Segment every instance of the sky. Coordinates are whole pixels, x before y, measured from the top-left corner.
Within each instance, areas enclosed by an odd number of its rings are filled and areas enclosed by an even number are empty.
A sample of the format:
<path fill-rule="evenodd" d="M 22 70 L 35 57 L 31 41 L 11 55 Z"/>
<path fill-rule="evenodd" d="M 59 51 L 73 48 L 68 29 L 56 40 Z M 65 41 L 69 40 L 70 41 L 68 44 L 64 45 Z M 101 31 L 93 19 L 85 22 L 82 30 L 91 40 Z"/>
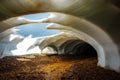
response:
<path fill-rule="evenodd" d="M 49 25 L 48 24 L 42 23 L 43 24 L 36 23 L 34 24 L 29 24 L 18 26 L 17 25 L 17 29 L 20 29 L 21 30 L 16 33 L 19 34 L 25 37 L 30 36 L 28 35 L 32 35 L 32 37 L 39 37 L 51 35 L 60 33 L 59 32 L 58 30 L 47 30 L 45 26 Z M 40 13 L 36 14 L 32 14 L 21 16 L 19 17 L 22 17 L 33 20 L 38 20 L 49 16 L 51 14 L 47 13 Z"/>

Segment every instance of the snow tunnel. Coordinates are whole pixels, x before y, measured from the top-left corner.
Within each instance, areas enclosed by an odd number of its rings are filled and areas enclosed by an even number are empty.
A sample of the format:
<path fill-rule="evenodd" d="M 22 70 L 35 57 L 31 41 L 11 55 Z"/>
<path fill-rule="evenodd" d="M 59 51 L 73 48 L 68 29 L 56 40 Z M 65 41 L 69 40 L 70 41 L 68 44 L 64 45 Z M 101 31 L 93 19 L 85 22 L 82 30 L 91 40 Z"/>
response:
<path fill-rule="evenodd" d="M 118 72 L 120 72 L 120 37 L 119 39 L 120 33 L 120 4 L 119 6 L 120 1 L 118 0 L 10 0 L 12 1 L 5 0 L 1 0 L 0 3 L 0 54 L 0 58 L 3 58 L 7 56 L 20 55 L 22 55 L 28 53 L 34 53 L 37 49 L 37 53 L 42 53 L 46 55 L 55 55 L 53 54 L 61 55 L 63 54 L 68 55 L 86 57 L 97 57 L 97 60 L 96 65 L 97 65 L 107 70 L 107 69 L 112 70 Z M 18 35 L 16 35 L 12 34 L 18 31 L 13 28 L 14 27 L 21 25 L 25 25 L 26 24 L 47 24 L 49 25 L 44 25 L 49 29 L 59 30 L 60 33 L 47 36 L 38 37 L 36 38 L 32 38 L 31 36 L 25 37 Z M 37 20 L 32 19 L 28 19 L 23 17 L 19 17 L 19 16 L 37 13 L 44 13 L 42 12 L 47 12 L 51 14 L 51 15 L 44 18 L 40 18 Z M 51 57 L 46 56 L 48 60 L 48 61 L 44 58 L 42 58 L 46 61 L 44 62 L 43 63 L 41 58 L 40 60 L 43 64 L 48 63 Z M 50 68 L 46 67 L 42 68 L 42 70 L 46 71 L 50 72 L 48 70 L 54 66 L 50 66 Z M 27 30 L 24 32 L 28 33 L 30 31 L 24 27 L 21 31 Z M 39 33 L 39 29 L 36 29 L 36 33 L 40 34 Z M 34 30 L 36 28 L 32 27 L 28 27 Z M 31 67 L 27 70 L 30 71 Z M 68 64 L 69 67 L 70 66 L 72 64 Z M 31 68 L 35 70 L 37 68 Z M 65 68 L 66 68 L 66 66 L 62 66 Z M 59 65 L 64 65 L 65 64 L 61 64 Z M 54 61 L 54 59 L 50 62 Z M 58 68 L 62 67 L 61 66 L 60 67 L 56 67 Z M 39 66 L 38 64 L 37 69 Z M 29 62 L 28 65 L 30 65 Z"/>

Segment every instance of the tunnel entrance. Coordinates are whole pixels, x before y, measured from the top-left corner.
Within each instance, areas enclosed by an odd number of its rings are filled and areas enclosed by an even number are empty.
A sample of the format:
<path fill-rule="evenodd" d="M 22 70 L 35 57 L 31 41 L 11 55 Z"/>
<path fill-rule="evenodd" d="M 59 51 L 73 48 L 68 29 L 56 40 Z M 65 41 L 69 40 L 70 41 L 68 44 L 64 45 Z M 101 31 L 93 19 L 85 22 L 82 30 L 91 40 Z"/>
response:
<path fill-rule="evenodd" d="M 75 56 L 78 56 L 82 58 L 96 57 L 97 57 L 97 52 L 96 51 L 91 45 L 84 41 L 80 40 L 69 40 L 67 41 L 60 46 L 60 53 L 63 54 Z"/>

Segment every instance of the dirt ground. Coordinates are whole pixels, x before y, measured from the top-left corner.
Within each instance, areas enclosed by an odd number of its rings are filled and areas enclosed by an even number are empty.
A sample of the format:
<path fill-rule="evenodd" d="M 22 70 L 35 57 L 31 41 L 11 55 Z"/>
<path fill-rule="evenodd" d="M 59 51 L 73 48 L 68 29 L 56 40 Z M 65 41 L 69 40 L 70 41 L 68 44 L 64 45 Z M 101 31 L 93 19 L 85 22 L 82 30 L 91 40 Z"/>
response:
<path fill-rule="evenodd" d="M 97 59 L 95 58 L 82 58 L 75 56 L 66 56 L 64 55 L 60 56 L 56 55 L 52 56 L 48 56 L 30 55 L 26 55 L 28 56 L 11 57 L 6 57 L 0 60 L 0 80 L 120 80 L 120 74 L 113 71 L 107 70 L 104 69 L 97 66 Z"/>

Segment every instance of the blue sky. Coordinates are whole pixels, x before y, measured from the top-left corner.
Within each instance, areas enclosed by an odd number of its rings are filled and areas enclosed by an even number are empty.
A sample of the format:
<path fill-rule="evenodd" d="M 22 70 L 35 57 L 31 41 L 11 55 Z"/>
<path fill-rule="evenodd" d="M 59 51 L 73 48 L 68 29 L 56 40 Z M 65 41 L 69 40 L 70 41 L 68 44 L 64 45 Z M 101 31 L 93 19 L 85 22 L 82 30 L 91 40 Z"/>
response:
<path fill-rule="evenodd" d="M 44 23 L 40 24 L 29 24 L 18 26 L 16 27 L 21 30 L 16 33 L 24 36 L 25 36 L 25 37 L 30 35 L 30 34 L 34 36 L 32 37 L 38 37 L 51 35 L 56 34 L 60 33 L 59 32 L 58 30 L 47 30 L 45 26 L 49 25 Z M 21 16 L 22 17 L 29 19 L 36 20 L 44 18 L 49 16 L 49 13 L 39 13 L 37 14 L 33 14 Z"/>

